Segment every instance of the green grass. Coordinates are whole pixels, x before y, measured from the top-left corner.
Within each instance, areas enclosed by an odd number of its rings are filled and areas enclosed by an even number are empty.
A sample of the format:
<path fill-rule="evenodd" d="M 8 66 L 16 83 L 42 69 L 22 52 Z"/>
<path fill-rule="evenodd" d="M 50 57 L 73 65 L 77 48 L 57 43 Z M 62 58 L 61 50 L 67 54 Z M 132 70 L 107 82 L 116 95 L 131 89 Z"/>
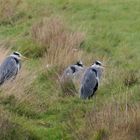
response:
<path fill-rule="evenodd" d="M 39 102 L 33 104 L 28 101 L 26 102 L 20 102 L 13 96 L 1 98 L 0 104 L 11 116 L 10 121 L 21 126 L 21 129 L 25 130 L 30 133 L 29 139 L 53 140 L 80 139 L 77 135 L 84 129 L 86 121 L 85 114 L 91 111 L 95 104 L 101 107 L 104 101 L 110 101 L 112 97 L 118 99 L 126 93 L 130 96 L 129 103 L 138 103 L 140 99 L 139 90 L 139 80 L 130 87 L 124 86 L 124 79 L 126 74 L 133 70 L 137 72 L 136 77 L 140 78 L 140 54 L 139 56 L 140 48 L 140 25 L 139 27 L 140 19 L 139 15 L 140 7 L 140 0 L 124 0 L 126 1 L 118 0 L 117 1 L 111 0 L 104 0 L 100 1 L 96 0 L 72 0 L 68 1 L 64 0 L 25 0 L 22 12 L 18 9 L 17 13 L 14 18 L 12 24 L 8 24 L 0 23 L 0 40 L 10 40 L 10 48 L 13 50 L 17 50 L 28 56 L 31 60 L 25 63 L 30 71 L 37 69 L 37 78 L 23 91 L 38 98 Z M 83 101 L 76 97 L 65 96 L 67 97 L 61 97 L 61 91 L 58 82 L 56 78 L 57 68 L 54 68 L 52 72 L 45 70 L 48 72 L 40 71 L 39 67 L 41 66 L 40 59 L 43 55 L 43 53 L 39 45 L 31 39 L 31 29 L 32 25 L 44 17 L 52 17 L 54 16 L 59 16 L 68 24 L 72 31 L 77 30 L 86 33 L 85 41 L 81 48 L 82 49 L 89 54 L 98 57 L 95 59 L 103 58 L 107 58 L 107 64 L 114 73 L 110 75 L 109 68 L 106 68 L 105 77 L 107 83 L 104 82 L 101 86 L 97 94 L 96 104 L 95 99 L 88 101 Z M 102 140 L 107 131 L 103 129 L 96 133 L 95 140 Z M 11 138 L 7 136 L 5 139 L 9 140 Z M 18 130 L 20 134 L 24 133 L 20 130 Z M 133 96 L 129 94 L 133 92 Z"/>

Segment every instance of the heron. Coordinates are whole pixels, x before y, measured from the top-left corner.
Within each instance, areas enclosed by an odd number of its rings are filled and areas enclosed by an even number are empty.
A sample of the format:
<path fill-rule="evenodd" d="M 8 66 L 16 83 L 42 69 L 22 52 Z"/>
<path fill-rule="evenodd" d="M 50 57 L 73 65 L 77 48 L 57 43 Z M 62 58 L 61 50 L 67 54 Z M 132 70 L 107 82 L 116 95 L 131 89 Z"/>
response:
<path fill-rule="evenodd" d="M 62 80 L 69 78 L 72 79 L 72 78 L 76 72 L 77 72 L 82 69 L 83 69 L 83 65 L 82 61 L 77 61 L 76 63 L 67 67 L 61 77 L 61 81 Z"/>
<path fill-rule="evenodd" d="M 63 92 L 68 93 L 74 94 L 72 93 L 76 92 L 76 87 L 75 89 L 74 81 L 72 81 L 76 78 L 74 77 L 77 77 L 78 72 L 79 72 L 83 69 L 83 65 L 82 61 L 77 61 L 76 63 L 69 66 L 65 69 L 60 79 L 60 81 Z"/>
<path fill-rule="evenodd" d="M 22 58 L 25 59 L 27 58 L 23 56 L 18 52 L 14 52 L 9 56 L 1 63 L 0 68 L 0 85 L 1 85 L 5 82 L 11 79 L 15 79 L 18 73 L 21 68 L 21 60 Z"/>
<path fill-rule="evenodd" d="M 81 83 L 80 94 L 80 98 L 85 99 L 90 99 L 95 93 L 98 88 L 102 73 L 104 67 L 103 66 L 101 62 L 97 60 L 98 61 L 95 61 L 93 65 L 86 70 L 82 80 Z"/>

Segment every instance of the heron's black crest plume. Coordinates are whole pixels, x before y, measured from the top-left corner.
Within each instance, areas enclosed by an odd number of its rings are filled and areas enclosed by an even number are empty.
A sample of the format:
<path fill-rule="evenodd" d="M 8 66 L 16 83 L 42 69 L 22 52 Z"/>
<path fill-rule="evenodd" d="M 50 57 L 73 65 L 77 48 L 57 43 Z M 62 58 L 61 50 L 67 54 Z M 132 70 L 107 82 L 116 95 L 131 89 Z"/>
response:
<path fill-rule="evenodd" d="M 76 65 L 82 67 L 83 67 L 83 63 L 81 61 L 77 61 Z"/>
<path fill-rule="evenodd" d="M 103 64 L 99 61 L 95 61 L 95 64 L 101 66 Z"/>
<path fill-rule="evenodd" d="M 13 52 L 14 55 L 20 56 L 20 53 L 16 52 Z"/>

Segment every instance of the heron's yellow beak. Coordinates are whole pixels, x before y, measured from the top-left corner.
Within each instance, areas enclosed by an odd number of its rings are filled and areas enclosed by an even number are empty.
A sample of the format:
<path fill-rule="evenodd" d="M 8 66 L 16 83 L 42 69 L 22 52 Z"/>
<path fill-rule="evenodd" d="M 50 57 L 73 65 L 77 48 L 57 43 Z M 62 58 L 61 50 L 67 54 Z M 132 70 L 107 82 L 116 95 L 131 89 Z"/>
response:
<path fill-rule="evenodd" d="M 106 65 L 101 65 L 100 67 L 103 69 L 107 67 Z"/>
<path fill-rule="evenodd" d="M 101 69 L 104 69 L 105 68 L 104 64 L 102 67 L 101 65 Z"/>
<path fill-rule="evenodd" d="M 105 65 L 101 66 L 104 68 L 111 68 L 111 66 Z"/>
<path fill-rule="evenodd" d="M 24 56 L 21 56 L 21 59 L 24 60 L 28 60 L 30 59 Z"/>

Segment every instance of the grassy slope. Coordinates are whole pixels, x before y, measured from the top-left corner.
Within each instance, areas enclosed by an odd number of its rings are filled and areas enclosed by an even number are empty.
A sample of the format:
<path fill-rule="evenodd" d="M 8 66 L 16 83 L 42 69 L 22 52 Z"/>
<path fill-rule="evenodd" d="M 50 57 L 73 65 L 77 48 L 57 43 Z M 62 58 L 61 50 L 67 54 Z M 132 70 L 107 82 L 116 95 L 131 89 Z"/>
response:
<path fill-rule="evenodd" d="M 108 65 L 111 65 L 112 70 L 119 70 L 119 72 L 114 74 L 120 74 L 134 70 L 139 72 L 140 62 L 139 49 L 140 41 L 139 42 L 140 34 L 140 28 L 139 24 L 140 22 L 139 14 L 140 8 L 140 0 L 124 0 L 126 1 L 118 0 L 119 1 L 107 0 L 100 1 L 92 0 L 71 0 L 67 2 L 66 0 L 27 0 L 23 6 L 23 11 L 24 11 L 12 25 L 0 24 L 0 40 L 11 40 L 10 45 L 14 49 L 22 51 L 27 47 L 32 48 L 35 44 L 30 41 L 30 26 L 44 16 L 50 17 L 51 16 L 60 16 L 70 25 L 72 30 L 78 29 L 79 30 L 86 33 L 86 39 L 83 49 L 100 58 L 105 57 L 109 60 Z M 32 84 L 31 93 L 37 95 L 40 101 L 45 107 L 45 111 L 37 113 L 36 106 L 24 103 L 20 105 L 19 104 L 14 106 L 10 100 L 10 106 L 2 102 L 1 105 L 11 113 L 13 121 L 21 125 L 25 129 L 31 132 L 36 137 L 44 140 L 47 139 L 53 140 L 54 139 L 70 139 L 74 138 L 77 132 L 84 128 L 85 120 L 84 114 L 89 111 L 94 107 L 94 100 L 84 102 L 76 97 L 67 97 L 63 98 L 58 96 L 58 89 L 57 91 L 52 87 L 56 84 L 50 76 L 54 74 L 46 75 L 44 79 L 43 71 Z M 139 87 L 138 83 L 128 89 L 127 87 L 122 86 L 122 82 L 119 77 L 116 75 L 107 79 L 108 80 L 112 80 L 107 84 L 103 84 L 98 92 L 97 101 L 102 102 L 106 99 L 110 99 L 110 96 L 118 94 L 118 96 L 124 93 L 129 93 L 129 89 L 134 95 L 131 100 L 138 101 L 140 97 L 139 94 Z M 33 58 L 30 62 L 27 63 L 29 69 L 34 70 L 39 64 L 37 59 Z M 29 57 L 33 57 L 29 49 L 22 53 L 29 54 Z M 29 67 L 32 63 L 33 68 Z"/>

